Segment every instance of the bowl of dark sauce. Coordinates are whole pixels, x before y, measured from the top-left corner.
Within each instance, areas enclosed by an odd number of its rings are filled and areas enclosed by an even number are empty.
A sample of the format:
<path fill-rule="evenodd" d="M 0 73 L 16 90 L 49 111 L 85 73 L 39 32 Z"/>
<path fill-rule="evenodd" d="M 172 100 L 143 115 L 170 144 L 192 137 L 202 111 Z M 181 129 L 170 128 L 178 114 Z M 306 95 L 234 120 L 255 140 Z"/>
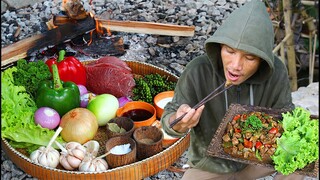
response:
<path fill-rule="evenodd" d="M 156 119 L 156 111 L 155 107 L 151 104 L 143 101 L 133 101 L 126 103 L 124 106 L 119 108 L 116 113 L 117 117 L 126 117 L 132 119 L 134 123 L 135 128 L 143 126 L 150 126 Z"/>

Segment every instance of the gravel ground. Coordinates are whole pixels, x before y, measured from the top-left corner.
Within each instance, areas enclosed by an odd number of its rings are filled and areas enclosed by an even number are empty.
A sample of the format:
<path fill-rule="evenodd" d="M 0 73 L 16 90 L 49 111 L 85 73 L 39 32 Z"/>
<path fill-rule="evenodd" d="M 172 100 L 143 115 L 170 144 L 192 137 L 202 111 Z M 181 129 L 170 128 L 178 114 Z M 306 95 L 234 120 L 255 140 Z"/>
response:
<path fill-rule="evenodd" d="M 195 57 L 204 53 L 204 42 L 233 10 L 239 7 L 245 1 L 227 0 L 214 0 L 210 1 L 204 0 L 200 1 L 190 0 L 168 0 L 164 1 L 158 0 L 138 0 L 134 1 L 114 0 L 94 0 L 91 6 L 85 0 L 84 5 L 86 10 L 94 12 L 97 15 L 107 16 L 111 19 L 118 20 L 146 21 L 151 22 L 166 23 L 182 25 L 195 26 L 195 35 L 192 37 L 181 37 L 161 36 L 145 34 L 121 33 L 115 33 L 115 36 L 121 36 L 126 46 L 126 53 L 118 58 L 126 60 L 137 60 L 150 63 L 165 69 L 179 76 L 188 62 Z M 32 6 L 21 9 L 7 11 L 1 15 L 1 31 L 2 47 L 8 45 L 36 34 L 47 31 L 45 23 L 51 19 L 53 14 L 58 14 L 62 3 L 54 0 L 48 0 L 41 3 L 37 3 Z M 14 165 L 1 150 L 1 179 L 37 179 L 26 174 Z M 183 173 L 177 173 L 166 170 L 145 179 L 180 179 Z M 297 104 L 304 99 L 318 98 L 319 88 L 312 94 L 306 91 L 296 99 Z M 173 166 L 181 167 L 186 163 L 187 159 L 184 153 Z M 318 113 L 318 108 L 319 102 L 308 108 Z M 85 57 L 81 54 L 74 54 L 81 59 L 92 58 L 97 58 L 97 56 Z M 18 29 L 21 30 L 18 36 L 14 36 Z M 318 87 L 317 84 L 311 88 Z"/>

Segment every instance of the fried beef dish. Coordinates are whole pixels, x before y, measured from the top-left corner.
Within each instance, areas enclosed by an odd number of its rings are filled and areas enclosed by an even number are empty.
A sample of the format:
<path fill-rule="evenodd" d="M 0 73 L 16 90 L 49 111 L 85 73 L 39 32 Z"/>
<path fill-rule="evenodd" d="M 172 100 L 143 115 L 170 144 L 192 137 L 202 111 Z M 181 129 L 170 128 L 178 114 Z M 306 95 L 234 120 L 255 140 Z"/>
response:
<path fill-rule="evenodd" d="M 228 122 L 227 126 L 226 131 L 222 138 L 223 142 L 222 144 L 224 151 L 234 157 L 258 162 L 271 163 L 272 161 L 270 156 L 273 155 L 277 147 L 276 139 L 282 135 L 283 129 L 279 120 L 274 118 L 270 115 L 263 112 L 247 112 L 249 113 L 238 114 L 233 117 L 232 121 Z"/>

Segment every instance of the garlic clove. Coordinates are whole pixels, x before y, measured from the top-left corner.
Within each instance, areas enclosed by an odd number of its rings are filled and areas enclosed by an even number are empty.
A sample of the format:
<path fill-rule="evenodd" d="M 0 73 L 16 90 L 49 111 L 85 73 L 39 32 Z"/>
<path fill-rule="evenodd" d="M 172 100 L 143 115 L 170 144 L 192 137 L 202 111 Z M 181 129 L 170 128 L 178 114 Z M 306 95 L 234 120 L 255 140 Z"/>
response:
<path fill-rule="evenodd" d="M 58 151 L 54 149 L 46 153 L 46 157 L 47 163 L 49 167 L 53 167 L 53 168 L 57 167 L 59 163 L 59 159 L 60 155 Z"/>
<path fill-rule="evenodd" d="M 108 169 L 108 165 L 106 161 L 103 159 L 96 159 L 96 163 L 95 163 L 97 167 L 97 171 L 104 171 Z"/>
<path fill-rule="evenodd" d="M 91 140 L 82 145 L 86 148 L 88 154 L 89 154 L 95 157 L 97 156 L 99 149 L 100 146 L 98 142 L 94 140 Z"/>
<path fill-rule="evenodd" d="M 46 154 L 45 155 L 42 151 L 42 154 L 41 152 L 38 158 L 39 165 L 40 164 L 45 166 L 49 166 L 47 159 Z"/>
<path fill-rule="evenodd" d="M 79 159 L 73 156 L 70 156 L 70 155 L 66 157 L 67 160 L 70 165 L 71 166 L 75 168 L 78 168 L 82 160 Z"/>
<path fill-rule="evenodd" d="M 96 170 L 96 165 L 95 165 L 92 163 L 91 162 L 87 170 L 87 171 L 91 172 L 95 172 Z"/>
<path fill-rule="evenodd" d="M 74 170 L 75 168 L 70 165 L 67 160 L 66 156 L 62 155 L 61 154 L 59 161 L 62 166 L 67 170 Z"/>
<path fill-rule="evenodd" d="M 92 158 L 90 156 L 86 156 L 82 161 L 79 166 L 79 171 L 88 171 L 89 167 L 91 163 Z"/>
<path fill-rule="evenodd" d="M 86 149 L 83 150 L 79 149 L 75 149 L 71 151 L 70 154 L 71 155 L 81 160 L 85 157 L 86 151 Z"/>
<path fill-rule="evenodd" d="M 68 142 L 65 146 L 66 149 L 74 149 L 78 146 L 82 146 L 80 143 L 76 142 Z"/>
<path fill-rule="evenodd" d="M 40 151 L 38 150 L 33 151 L 30 155 L 30 158 L 32 162 L 38 163 L 37 157 L 38 158 L 40 154 Z"/>

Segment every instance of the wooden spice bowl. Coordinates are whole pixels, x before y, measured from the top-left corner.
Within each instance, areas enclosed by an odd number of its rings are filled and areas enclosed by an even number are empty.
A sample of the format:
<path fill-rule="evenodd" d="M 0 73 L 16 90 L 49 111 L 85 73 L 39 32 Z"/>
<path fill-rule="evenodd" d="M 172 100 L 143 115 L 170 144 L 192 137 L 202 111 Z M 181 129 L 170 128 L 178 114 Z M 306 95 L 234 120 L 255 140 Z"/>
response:
<path fill-rule="evenodd" d="M 134 163 L 136 160 L 136 151 L 137 153 L 136 143 L 133 139 L 127 136 L 116 136 L 118 137 L 113 137 L 109 139 L 106 143 L 106 153 L 116 146 L 128 144 L 130 144 L 130 147 L 131 151 L 127 153 L 123 154 L 115 154 L 111 153 L 105 157 L 110 168 L 113 168 L 129 164 Z"/>
<path fill-rule="evenodd" d="M 107 138 L 109 139 L 113 137 L 122 136 L 124 136 L 131 137 L 134 131 L 134 123 L 132 119 L 125 117 L 115 117 L 114 119 L 113 117 L 106 125 L 106 130 Z M 114 131 L 110 130 L 109 125 L 108 123 L 115 123 L 121 128 L 125 129 L 125 132 L 122 133 L 118 132 L 112 132 Z"/>
<path fill-rule="evenodd" d="M 137 144 L 137 158 L 138 160 L 142 160 L 152 156 L 162 151 L 163 150 L 162 143 L 163 138 L 163 134 L 160 129 L 154 126 L 143 126 L 136 129 L 135 130 L 133 134 L 133 137 Z"/>

